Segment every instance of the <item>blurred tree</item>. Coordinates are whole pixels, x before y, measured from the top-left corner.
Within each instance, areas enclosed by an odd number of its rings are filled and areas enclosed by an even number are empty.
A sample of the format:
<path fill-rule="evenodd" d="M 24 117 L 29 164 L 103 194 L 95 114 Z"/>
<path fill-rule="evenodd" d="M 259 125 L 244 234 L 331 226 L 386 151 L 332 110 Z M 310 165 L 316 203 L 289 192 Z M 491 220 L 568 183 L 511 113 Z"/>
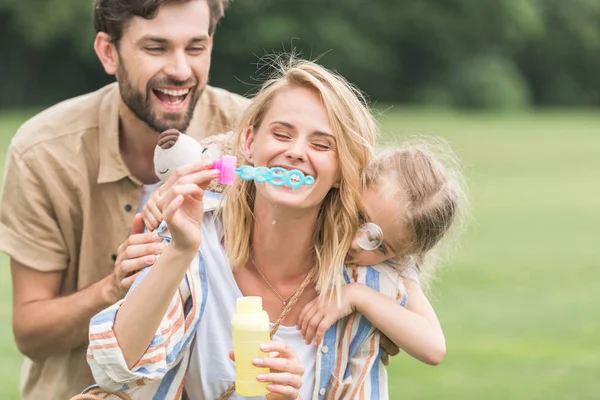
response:
<path fill-rule="evenodd" d="M 491 1 L 463 0 L 235 0 L 216 33 L 211 83 L 242 93 L 254 93 L 257 83 L 257 65 L 264 54 L 294 50 L 307 58 L 318 58 L 325 65 L 338 71 L 366 92 L 373 101 L 437 103 L 467 107 L 515 107 L 529 105 L 600 105 L 600 0 L 497 0 Z M 0 60 L 1 74 L 0 105 L 43 104 L 91 90 L 111 80 L 105 76 L 92 50 L 93 32 L 91 20 L 92 0 L 0 0 L 0 36 L 9 38 L 6 51 L 9 57 Z"/>

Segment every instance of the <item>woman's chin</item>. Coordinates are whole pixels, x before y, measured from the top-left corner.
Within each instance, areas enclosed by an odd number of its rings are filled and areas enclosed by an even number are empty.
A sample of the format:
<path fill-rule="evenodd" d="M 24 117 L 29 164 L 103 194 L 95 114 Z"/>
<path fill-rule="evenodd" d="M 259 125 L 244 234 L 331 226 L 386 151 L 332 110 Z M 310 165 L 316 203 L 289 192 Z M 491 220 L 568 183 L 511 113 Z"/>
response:
<path fill-rule="evenodd" d="M 274 204 L 294 208 L 306 208 L 314 205 L 315 201 L 311 199 L 313 193 L 311 188 L 304 186 L 294 189 L 287 186 L 283 186 L 279 187 L 268 184 L 264 184 L 264 192 L 268 201 Z"/>

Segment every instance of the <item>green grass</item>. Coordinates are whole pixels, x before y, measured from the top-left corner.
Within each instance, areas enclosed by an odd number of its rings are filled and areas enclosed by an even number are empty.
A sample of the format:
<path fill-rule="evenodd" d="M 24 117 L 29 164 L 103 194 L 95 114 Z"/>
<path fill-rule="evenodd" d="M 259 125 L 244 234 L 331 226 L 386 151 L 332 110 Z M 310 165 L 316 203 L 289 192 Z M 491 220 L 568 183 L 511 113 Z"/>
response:
<path fill-rule="evenodd" d="M 436 367 L 425 366 L 405 355 L 396 357 L 389 368 L 391 399 L 600 399 L 600 317 L 600 302 L 594 294 L 600 286 L 600 252 L 596 246 L 600 231 L 600 118 L 599 112 L 551 111 L 519 114 L 473 114 L 391 108 L 380 118 L 385 135 L 382 143 L 389 144 L 411 135 L 433 135 L 445 138 L 458 153 L 466 170 L 473 206 L 473 220 L 450 264 L 445 267 L 432 289 L 433 302 L 446 333 L 448 353 L 443 363 Z M 0 342 L 2 361 L 0 369 L 0 399 L 16 399 L 21 358 L 15 348 L 10 327 L 11 304 L 10 279 L 7 258 L 3 254 L 0 258 Z M 0 113 L 0 161 L 4 164 L 5 149 L 17 126 L 32 113 Z"/>

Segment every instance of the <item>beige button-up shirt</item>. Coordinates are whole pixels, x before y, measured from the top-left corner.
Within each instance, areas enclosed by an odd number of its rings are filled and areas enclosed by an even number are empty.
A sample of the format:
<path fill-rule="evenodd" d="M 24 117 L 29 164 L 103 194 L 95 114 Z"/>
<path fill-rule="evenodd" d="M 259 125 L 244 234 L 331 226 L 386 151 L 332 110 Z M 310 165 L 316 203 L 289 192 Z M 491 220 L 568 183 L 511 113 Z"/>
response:
<path fill-rule="evenodd" d="M 141 198 L 142 183 L 131 175 L 120 155 L 118 125 L 119 90 L 117 84 L 111 84 L 95 92 L 63 102 L 37 115 L 23 125 L 12 140 L 7 157 L 4 184 L 0 209 L 0 249 L 19 262 L 40 271 L 64 271 L 59 295 L 68 295 L 87 287 L 113 272 L 116 249 L 128 236 L 130 224 Z M 67 399 L 94 382 L 86 360 L 86 344 L 67 353 L 56 355 L 35 363 L 26 358 L 22 371 L 22 399 Z M 207 87 L 198 102 L 193 119 L 186 133 L 197 139 L 234 129 L 250 100 L 217 88 Z"/>

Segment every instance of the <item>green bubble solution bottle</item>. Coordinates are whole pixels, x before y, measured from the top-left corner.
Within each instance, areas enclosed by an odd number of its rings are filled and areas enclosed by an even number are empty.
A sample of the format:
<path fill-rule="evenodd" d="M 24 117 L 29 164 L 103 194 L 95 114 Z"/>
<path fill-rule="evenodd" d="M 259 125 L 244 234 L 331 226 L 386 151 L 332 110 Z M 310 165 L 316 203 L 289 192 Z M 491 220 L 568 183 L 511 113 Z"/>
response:
<path fill-rule="evenodd" d="M 257 367 L 252 364 L 252 358 L 263 358 L 268 355 L 260 350 L 260 346 L 270 341 L 270 336 L 269 317 L 262 307 L 262 298 L 257 296 L 246 296 L 237 299 L 237 309 L 232 318 L 232 328 L 236 370 L 236 393 L 241 396 L 261 396 L 267 394 L 266 383 L 257 381 L 256 376 L 259 374 L 268 374 L 270 369 Z"/>

